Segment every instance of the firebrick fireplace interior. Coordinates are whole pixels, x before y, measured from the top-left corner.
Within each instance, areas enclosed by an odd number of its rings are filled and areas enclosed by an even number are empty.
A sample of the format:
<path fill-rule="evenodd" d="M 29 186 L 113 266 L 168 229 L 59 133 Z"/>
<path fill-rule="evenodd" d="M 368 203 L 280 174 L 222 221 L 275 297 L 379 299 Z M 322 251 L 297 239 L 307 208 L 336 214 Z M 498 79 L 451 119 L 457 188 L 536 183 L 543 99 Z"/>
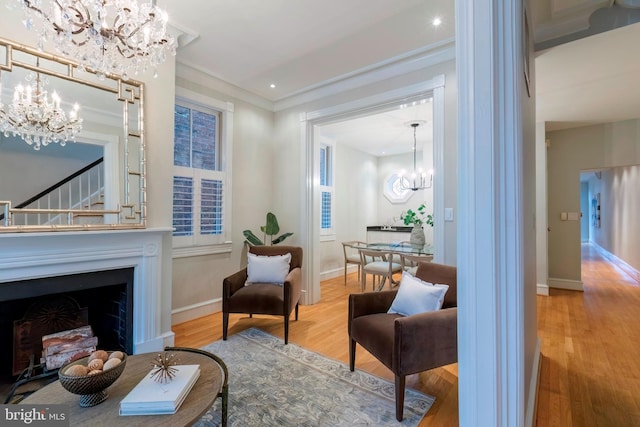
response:
<path fill-rule="evenodd" d="M 74 300 L 80 308 L 87 308 L 88 322 L 98 340 L 98 348 L 113 350 L 119 349 L 129 354 L 133 353 L 133 297 L 134 267 L 109 270 L 20 281 L 0 283 L 0 342 L 13 343 L 14 325 L 34 306 L 61 296 Z M 13 351 L 2 351 L 0 355 L 0 382 L 11 382 L 13 377 Z"/>

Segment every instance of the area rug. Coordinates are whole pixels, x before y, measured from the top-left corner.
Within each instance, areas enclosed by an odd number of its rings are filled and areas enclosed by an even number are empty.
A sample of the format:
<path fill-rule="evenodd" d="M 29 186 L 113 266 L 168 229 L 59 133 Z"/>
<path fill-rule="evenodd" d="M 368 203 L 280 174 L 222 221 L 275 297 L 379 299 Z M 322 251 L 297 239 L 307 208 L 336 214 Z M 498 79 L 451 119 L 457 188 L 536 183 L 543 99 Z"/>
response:
<path fill-rule="evenodd" d="M 284 345 L 283 340 L 268 334 L 258 329 L 252 328 L 230 336 L 227 341 L 217 341 L 202 348 L 219 356 L 225 361 L 229 372 L 229 425 L 237 427 L 254 426 L 303 426 L 307 427 L 331 426 L 416 426 L 424 416 L 436 399 L 411 389 L 406 389 L 403 422 L 395 421 L 395 396 L 393 383 L 359 370 L 352 373 L 346 365 L 293 344 Z M 196 425 L 200 427 L 220 426 L 220 398 Z"/>

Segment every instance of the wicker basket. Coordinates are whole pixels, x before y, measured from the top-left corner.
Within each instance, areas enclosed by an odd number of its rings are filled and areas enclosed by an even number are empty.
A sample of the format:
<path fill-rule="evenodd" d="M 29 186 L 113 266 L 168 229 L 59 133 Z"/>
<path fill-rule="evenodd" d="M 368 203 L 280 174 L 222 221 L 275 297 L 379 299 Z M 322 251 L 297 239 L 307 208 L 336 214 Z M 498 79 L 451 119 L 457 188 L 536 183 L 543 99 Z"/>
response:
<path fill-rule="evenodd" d="M 76 376 L 70 376 L 64 374 L 70 366 L 80 364 L 87 367 L 88 357 L 81 358 L 62 367 L 58 372 L 59 379 L 62 386 L 71 393 L 80 395 L 80 407 L 89 407 L 97 405 L 107 399 L 108 395 L 105 389 L 117 380 L 124 370 L 126 364 L 127 356 L 125 353 L 124 357 L 120 364 L 113 368 L 94 375 Z"/>

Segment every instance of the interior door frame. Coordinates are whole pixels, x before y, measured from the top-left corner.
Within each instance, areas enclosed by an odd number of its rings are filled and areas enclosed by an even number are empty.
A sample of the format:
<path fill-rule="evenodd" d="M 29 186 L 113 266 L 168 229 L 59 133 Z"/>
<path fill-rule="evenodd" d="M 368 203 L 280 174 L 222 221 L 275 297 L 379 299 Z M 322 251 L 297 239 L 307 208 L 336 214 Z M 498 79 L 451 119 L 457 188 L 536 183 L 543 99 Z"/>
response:
<path fill-rule="evenodd" d="M 444 226 L 444 147 L 445 75 L 438 75 L 429 80 L 323 109 L 300 114 L 301 145 L 301 185 L 301 244 L 305 253 L 306 265 L 303 271 L 303 304 L 312 304 L 320 301 L 320 258 L 318 249 L 320 244 L 320 211 L 319 200 L 315 195 L 318 190 L 319 180 L 315 166 L 317 158 L 318 139 L 315 129 L 319 126 L 330 121 L 345 120 L 366 110 L 374 112 L 378 109 L 388 108 L 390 104 L 401 103 L 409 98 L 429 97 L 433 99 L 433 156 L 434 178 L 433 184 L 434 240 L 434 262 L 443 262 L 445 250 Z"/>

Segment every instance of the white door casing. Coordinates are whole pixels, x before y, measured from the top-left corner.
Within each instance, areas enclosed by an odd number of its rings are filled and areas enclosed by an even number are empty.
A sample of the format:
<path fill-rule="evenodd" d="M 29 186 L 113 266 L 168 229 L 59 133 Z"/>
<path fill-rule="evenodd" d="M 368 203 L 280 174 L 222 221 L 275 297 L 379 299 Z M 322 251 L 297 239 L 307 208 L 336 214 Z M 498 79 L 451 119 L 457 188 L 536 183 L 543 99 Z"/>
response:
<path fill-rule="evenodd" d="M 324 122 L 348 117 L 356 112 L 365 109 L 375 110 L 376 106 L 380 106 L 395 102 L 399 103 L 409 97 L 433 97 L 433 158 L 435 174 L 433 183 L 434 223 L 434 260 L 442 262 L 445 253 L 444 224 L 444 176 L 442 172 L 444 168 L 444 101 L 445 79 L 443 74 L 421 83 L 389 91 L 343 104 L 312 112 L 300 113 L 301 143 L 302 184 L 301 193 L 301 244 L 305 253 L 303 270 L 304 280 L 303 304 L 310 304 L 320 301 L 320 260 L 318 248 L 320 243 L 320 214 L 319 199 L 316 195 L 319 179 L 313 165 L 317 163 L 318 142 L 316 128 Z"/>

